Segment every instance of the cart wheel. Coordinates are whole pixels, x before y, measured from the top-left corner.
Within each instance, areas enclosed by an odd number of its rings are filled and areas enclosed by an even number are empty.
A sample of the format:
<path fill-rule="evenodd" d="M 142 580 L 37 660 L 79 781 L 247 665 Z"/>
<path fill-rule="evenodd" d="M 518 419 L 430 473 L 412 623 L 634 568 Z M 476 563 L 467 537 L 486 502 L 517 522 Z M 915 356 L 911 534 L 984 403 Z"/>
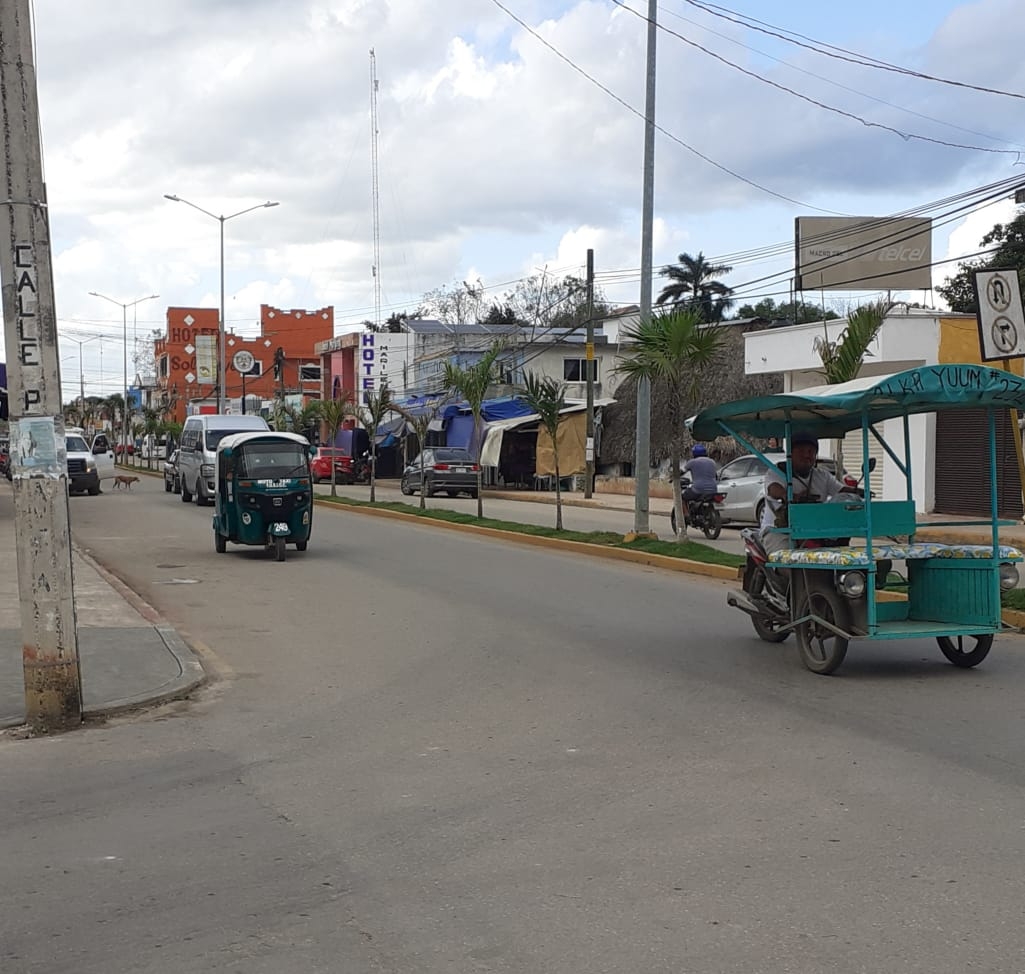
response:
<path fill-rule="evenodd" d="M 844 659 L 848 648 L 848 641 L 812 619 L 796 626 L 797 642 L 802 662 L 810 671 L 823 675 L 830 674 L 840 666 Z M 800 602 L 797 615 L 801 617 L 812 614 L 836 626 L 842 614 L 837 605 L 838 596 L 831 592 L 813 590 L 806 593 Z"/>
<path fill-rule="evenodd" d="M 276 561 L 281 562 L 285 561 L 286 551 L 286 545 L 285 538 L 281 536 L 276 536 L 273 543 L 275 557 Z"/>
<path fill-rule="evenodd" d="M 308 541 L 297 541 L 296 544 L 296 550 L 300 552 L 306 551 L 308 546 Z"/>
<path fill-rule="evenodd" d="M 993 640 L 992 634 L 949 637 L 945 636 L 937 637 L 937 642 L 944 656 L 953 664 L 958 667 L 967 668 L 973 667 L 982 662 L 989 653 Z"/>
<path fill-rule="evenodd" d="M 713 509 L 706 519 L 703 528 L 703 532 L 708 540 L 715 540 L 720 536 L 722 525 L 720 514 L 718 510 Z"/>
<path fill-rule="evenodd" d="M 226 538 L 217 531 L 215 529 L 215 549 L 217 553 L 226 553 Z"/>

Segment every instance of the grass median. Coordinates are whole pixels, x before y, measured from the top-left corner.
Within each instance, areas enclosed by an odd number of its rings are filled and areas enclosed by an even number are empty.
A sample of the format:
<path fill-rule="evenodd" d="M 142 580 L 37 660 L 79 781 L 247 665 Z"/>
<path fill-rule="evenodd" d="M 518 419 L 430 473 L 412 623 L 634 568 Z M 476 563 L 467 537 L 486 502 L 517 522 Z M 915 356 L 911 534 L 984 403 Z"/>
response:
<path fill-rule="evenodd" d="M 367 508 L 392 511 L 424 519 L 486 528 L 537 537 L 550 538 L 635 551 L 730 567 L 738 567 L 744 564 L 743 556 L 721 551 L 700 543 L 687 540 L 682 542 L 640 539 L 625 543 L 622 534 L 615 532 L 585 532 L 562 530 L 544 526 L 487 518 L 478 518 L 474 515 L 461 512 L 434 508 L 421 510 L 419 506 L 398 502 L 370 502 L 346 497 L 317 494 L 317 502 L 352 508 Z"/>

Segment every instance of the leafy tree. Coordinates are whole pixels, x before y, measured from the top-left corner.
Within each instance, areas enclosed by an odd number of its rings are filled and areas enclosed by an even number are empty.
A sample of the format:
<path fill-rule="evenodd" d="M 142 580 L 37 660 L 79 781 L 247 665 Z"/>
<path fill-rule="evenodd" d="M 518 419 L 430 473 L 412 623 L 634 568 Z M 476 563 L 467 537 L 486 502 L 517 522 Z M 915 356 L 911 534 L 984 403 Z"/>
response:
<path fill-rule="evenodd" d="M 665 285 L 655 301 L 659 305 L 669 303 L 676 307 L 689 308 L 699 311 L 704 321 L 709 322 L 719 321 L 732 304 L 733 289 L 716 279 L 733 271 L 730 265 L 709 263 L 700 251 L 696 258 L 685 252 L 679 255 L 677 265 L 667 265 L 661 272 L 661 276 L 669 278 L 672 283 Z"/>
<path fill-rule="evenodd" d="M 423 296 L 422 306 L 425 312 L 445 323 L 454 324 L 480 321 L 485 306 L 484 285 L 479 279 L 475 282 L 463 282 L 434 289 Z"/>
<path fill-rule="evenodd" d="M 735 317 L 742 319 L 761 317 L 770 320 L 785 320 L 797 324 L 836 319 L 840 316 L 834 311 L 825 308 L 821 305 L 801 301 L 776 303 L 773 298 L 766 298 L 754 305 L 747 304 L 740 307 Z"/>
<path fill-rule="evenodd" d="M 356 414 L 369 432 L 370 450 L 370 499 L 371 503 L 375 502 L 376 484 L 376 432 L 378 428 L 393 409 L 391 390 L 385 384 L 379 391 L 369 395 L 365 405 L 355 407 Z"/>
<path fill-rule="evenodd" d="M 491 385 L 494 381 L 497 361 L 504 348 L 500 343 L 494 343 L 488 351 L 476 363 L 465 368 L 460 367 L 450 362 L 445 363 L 444 381 L 446 388 L 455 392 L 461 396 L 468 402 L 474 421 L 474 439 L 477 443 L 478 457 L 480 448 L 479 438 L 483 402 Z M 482 471 L 478 461 L 477 468 L 477 488 L 478 518 L 483 518 L 482 490 Z"/>
<path fill-rule="evenodd" d="M 514 313 L 516 320 L 526 325 L 539 328 L 574 327 L 586 323 L 588 310 L 587 283 L 584 279 L 570 275 L 557 279 L 553 279 L 544 274 L 535 274 L 518 283 L 515 288 L 504 296 L 505 305 Z M 594 296 L 594 316 L 599 317 L 608 312 L 609 307 L 600 289 L 596 288 Z"/>
<path fill-rule="evenodd" d="M 502 304 L 492 303 L 487 312 L 481 320 L 481 323 L 488 324 L 501 324 L 514 325 L 519 323 L 515 312 L 508 303 Z"/>
<path fill-rule="evenodd" d="M 978 310 L 974 284 L 974 273 L 979 270 L 1002 268 L 1016 268 L 1024 292 L 1025 290 L 1025 210 L 1022 210 L 1009 224 L 997 224 L 981 239 L 980 247 L 986 248 L 996 244 L 995 252 L 983 259 L 959 262 L 957 274 L 945 279 L 944 284 L 936 289 L 947 302 L 952 311 L 975 314 Z"/>
<path fill-rule="evenodd" d="M 566 385 L 550 376 L 540 376 L 531 370 L 525 374 L 525 390 L 524 400 L 540 417 L 541 423 L 552 439 L 556 489 L 556 530 L 563 530 L 558 434 L 561 414 L 566 405 Z"/>
<path fill-rule="evenodd" d="M 339 430 L 348 416 L 353 415 L 353 401 L 350 393 L 344 393 L 340 398 L 321 401 L 320 420 L 325 430 L 325 440 L 330 447 L 334 447 Z M 336 472 L 333 460 L 331 466 L 331 497 L 337 497 L 336 482 Z"/>
<path fill-rule="evenodd" d="M 669 454 L 677 523 L 683 525 L 681 485 L 679 473 L 686 419 L 692 413 L 699 398 L 703 375 L 726 340 L 724 329 L 704 323 L 701 312 L 694 306 L 657 314 L 627 331 L 627 339 L 634 347 L 615 370 L 629 377 L 645 378 L 652 382 L 660 381 L 668 396 L 667 407 L 670 420 L 664 432 L 664 442 L 651 444 L 653 448 Z M 681 541 L 686 533 L 680 532 Z"/>

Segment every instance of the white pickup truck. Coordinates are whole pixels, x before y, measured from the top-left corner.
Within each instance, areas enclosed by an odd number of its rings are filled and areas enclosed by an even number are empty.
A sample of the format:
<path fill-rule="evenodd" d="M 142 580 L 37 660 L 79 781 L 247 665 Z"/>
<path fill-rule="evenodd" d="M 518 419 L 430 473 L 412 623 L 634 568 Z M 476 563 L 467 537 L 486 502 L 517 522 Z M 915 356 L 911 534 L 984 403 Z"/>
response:
<path fill-rule="evenodd" d="M 69 493 L 84 492 L 94 495 L 101 493 L 101 481 L 115 477 L 113 446 L 107 434 L 101 433 L 93 437 L 91 445 L 87 444 L 85 432 L 80 428 L 68 427 L 65 431 L 67 456 L 68 484 Z"/>

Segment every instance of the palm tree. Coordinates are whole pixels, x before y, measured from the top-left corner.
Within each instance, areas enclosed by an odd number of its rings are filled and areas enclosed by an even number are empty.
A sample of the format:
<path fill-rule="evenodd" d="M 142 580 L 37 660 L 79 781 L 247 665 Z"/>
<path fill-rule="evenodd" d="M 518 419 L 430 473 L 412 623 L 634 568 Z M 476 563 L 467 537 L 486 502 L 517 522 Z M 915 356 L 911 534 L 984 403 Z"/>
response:
<path fill-rule="evenodd" d="M 876 338 L 887 316 L 893 307 L 893 301 L 880 300 L 859 307 L 848 314 L 847 323 L 836 340 L 830 340 L 825 322 L 823 322 L 824 335 L 815 339 L 813 345 L 821 360 L 827 384 L 837 384 L 850 381 L 858 377 L 871 344 Z M 844 468 L 843 457 L 843 435 L 837 437 L 837 453 L 834 459 L 838 476 L 842 477 Z"/>
<path fill-rule="evenodd" d="M 480 425 L 483 402 L 494 379 L 496 363 L 503 349 L 502 344 L 495 342 L 479 361 L 470 366 L 463 368 L 450 362 L 445 363 L 444 380 L 447 388 L 462 396 L 468 402 L 474 421 L 474 440 L 476 444 L 478 457 L 480 452 Z M 483 518 L 482 491 L 482 470 L 478 461 L 477 466 L 477 486 L 478 518 Z"/>
<path fill-rule="evenodd" d="M 360 420 L 368 430 L 370 443 L 370 502 L 374 503 L 376 499 L 375 493 L 376 487 L 376 431 L 383 422 L 388 414 L 394 411 L 389 387 L 385 384 L 379 392 L 368 395 L 365 406 L 356 406 L 356 411 Z"/>
<path fill-rule="evenodd" d="M 426 404 L 420 412 L 414 412 L 394 404 L 392 409 L 405 419 L 417 437 L 419 445 L 420 473 L 420 495 L 419 508 L 425 511 L 427 491 L 425 487 L 424 451 L 430 426 L 447 400 L 445 396 Z M 479 495 L 480 480 L 478 472 L 478 499 Z"/>
<path fill-rule="evenodd" d="M 721 264 L 710 264 L 700 251 L 696 257 L 682 252 L 678 257 L 678 265 L 667 265 L 661 272 L 661 276 L 670 278 L 672 282 L 664 287 L 656 299 L 656 304 L 661 305 L 668 302 L 675 306 L 698 309 L 706 322 L 721 321 L 723 314 L 731 306 L 733 289 L 715 279 L 732 272 L 732 266 Z"/>
<path fill-rule="evenodd" d="M 321 401 L 320 420 L 324 427 L 326 434 L 326 443 L 333 448 L 339 431 L 346 418 L 353 414 L 353 407 L 352 400 L 348 394 L 344 394 L 341 398 Z M 332 455 L 331 468 L 331 497 L 337 497 L 335 464 Z"/>
<path fill-rule="evenodd" d="M 703 368 L 710 363 L 726 339 L 723 328 L 705 324 L 701 314 L 695 307 L 658 314 L 628 330 L 625 340 L 633 343 L 633 349 L 615 370 L 629 376 L 646 378 L 666 391 L 669 422 L 662 443 L 652 444 L 670 456 L 670 467 L 677 523 L 683 525 L 681 488 L 679 475 L 685 422 L 699 399 Z M 681 541 L 686 533 L 680 532 Z"/>
<path fill-rule="evenodd" d="M 552 439 L 556 489 L 556 530 L 563 531 L 559 456 L 558 431 L 562 411 L 566 405 L 566 385 L 549 376 L 540 376 L 532 371 L 528 371 L 525 376 L 525 401 L 540 417 L 541 423 Z"/>

